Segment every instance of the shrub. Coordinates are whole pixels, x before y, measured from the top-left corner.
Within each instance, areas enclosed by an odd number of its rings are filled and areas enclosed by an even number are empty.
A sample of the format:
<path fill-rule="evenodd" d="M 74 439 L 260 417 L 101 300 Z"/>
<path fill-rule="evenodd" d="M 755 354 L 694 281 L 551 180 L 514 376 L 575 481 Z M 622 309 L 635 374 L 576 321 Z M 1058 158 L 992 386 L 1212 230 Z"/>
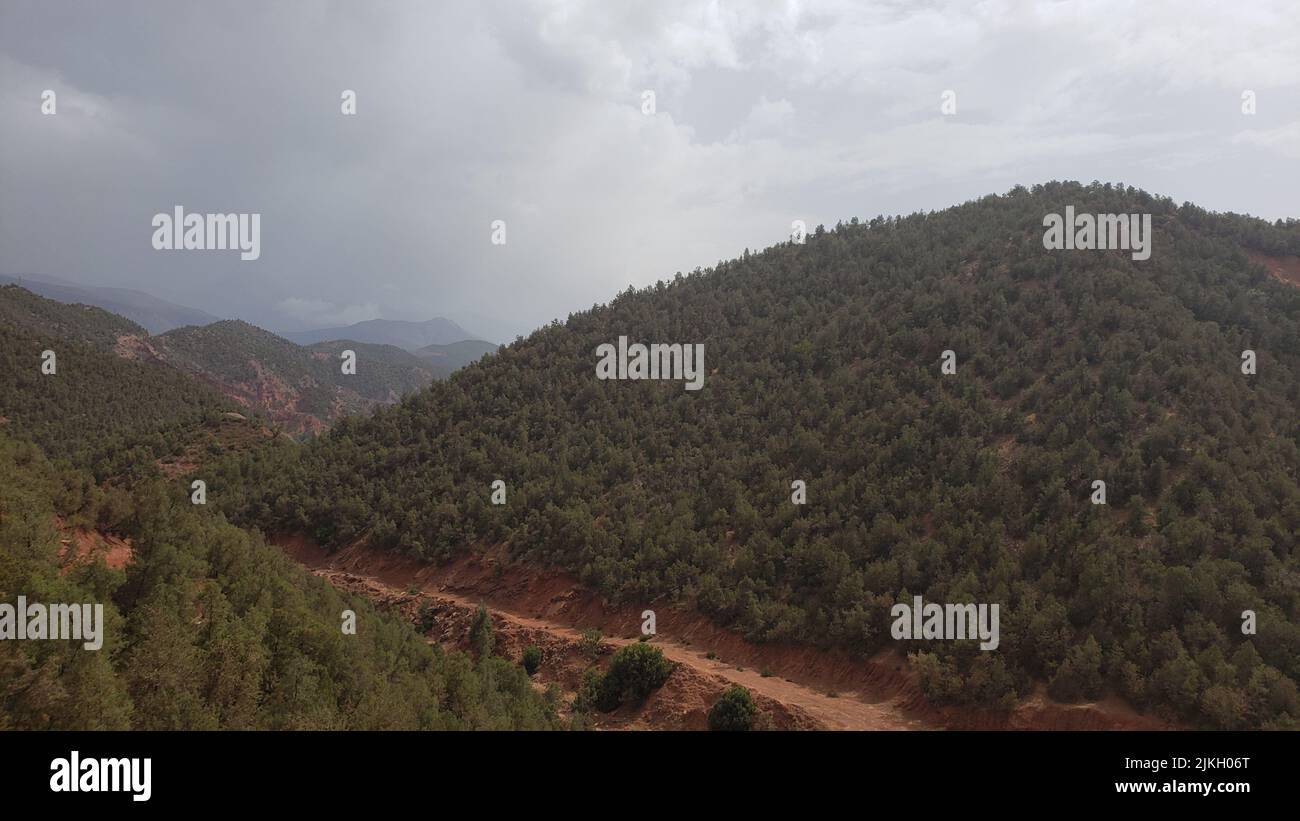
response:
<path fill-rule="evenodd" d="M 492 656 L 494 644 L 494 638 L 491 617 L 484 605 L 480 604 L 475 612 L 469 633 L 469 643 L 477 659 L 482 660 Z"/>
<path fill-rule="evenodd" d="M 593 660 L 599 655 L 602 638 L 602 632 L 595 628 L 590 628 L 582 632 L 580 648 L 584 655 Z"/>
<path fill-rule="evenodd" d="M 602 702 L 614 705 L 603 709 L 613 709 L 620 704 L 641 702 L 666 681 L 672 670 L 672 664 L 665 659 L 661 650 L 651 645 L 639 643 L 624 646 L 616 652 L 605 675 L 602 690 Z"/>
<path fill-rule="evenodd" d="M 522 660 L 522 665 L 525 671 L 529 676 L 533 676 L 539 668 L 542 660 L 542 655 L 541 651 L 537 646 L 533 645 L 526 648 L 523 653 Z"/>
<path fill-rule="evenodd" d="M 435 617 L 434 606 L 432 602 L 426 601 L 419 610 L 418 617 L 418 627 L 420 632 L 424 634 L 431 630 L 435 622 Z"/>
<path fill-rule="evenodd" d="M 625 646 L 615 653 L 608 670 L 603 674 L 594 669 L 586 671 L 582 685 L 574 704 L 575 711 L 595 709 L 604 712 L 610 712 L 625 704 L 637 703 L 644 700 L 654 690 L 661 686 L 672 672 L 673 665 L 664 658 L 661 649 L 646 644 L 638 643 Z"/>
<path fill-rule="evenodd" d="M 585 714 L 595 710 L 601 709 L 604 675 L 597 669 L 588 669 L 584 674 L 582 684 L 578 691 L 573 704 L 574 715 Z"/>
<path fill-rule="evenodd" d="M 752 728 L 753 720 L 757 710 L 747 689 L 738 685 L 733 685 L 725 689 L 708 713 L 708 726 L 710 731 L 747 731 Z"/>

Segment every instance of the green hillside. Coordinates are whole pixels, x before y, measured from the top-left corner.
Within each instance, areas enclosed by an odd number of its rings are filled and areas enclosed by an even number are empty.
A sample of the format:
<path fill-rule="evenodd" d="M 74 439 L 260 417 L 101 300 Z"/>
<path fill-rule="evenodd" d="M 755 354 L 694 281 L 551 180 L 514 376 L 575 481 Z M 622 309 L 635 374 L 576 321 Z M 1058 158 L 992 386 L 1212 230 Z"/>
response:
<path fill-rule="evenodd" d="M 103 647 L 92 651 L 73 641 L 0 641 L 0 729 L 544 729 L 557 725 L 553 710 L 532 688 L 523 669 L 498 658 L 474 663 L 465 655 L 428 646 L 412 627 L 354 597 L 342 595 L 260 540 L 193 506 L 157 481 L 140 483 L 132 495 L 100 493 L 83 473 L 51 466 L 34 446 L 0 435 L 0 591 L 0 601 L 104 604 Z M 64 567 L 54 514 L 70 525 L 102 527 L 132 540 L 132 559 L 124 569 L 112 569 L 101 560 Z M 356 635 L 341 631 L 343 610 L 356 612 Z"/>
<path fill-rule="evenodd" d="M 51 458 L 65 459 L 92 472 L 97 478 L 157 474 L 156 461 L 179 458 L 187 451 L 212 441 L 211 432 L 222 426 L 222 414 L 237 407 L 218 393 L 176 370 L 154 363 L 124 359 L 110 352 L 117 335 L 144 333 L 137 325 L 98 309 L 52 302 L 13 286 L 0 289 L 0 420 L 0 430 L 39 445 Z M 55 352 L 55 373 L 42 372 L 42 353 L 47 350 Z"/>
<path fill-rule="evenodd" d="M 149 339 L 152 346 L 169 364 L 219 387 L 225 392 L 270 413 L 279 420 L 278 411 L 309 415 L 327 423 L 343 414 L 367 411 L 377 404 L 389 403 L 429 382 L 433 376 L 422 361 L 400 349 L 389 346 L 329 342 L 306 348 L 243 321 L 228 320 L 201 326 L 179 328 Z M 357 354 L 356 373 L 343 374 L 338 354 L 348 348 Z"/>
<path fill-rule="evenodd" d="M 445 345 L 428 345 L 413 352 L 439 377 L 443 378 L 456 370 L 469 365 L 487 355 L 495 352 L 500 346 L 493 343 L 477 340 L 465 340 Z"/>
<path fill-rule="evenodd" d="M 103 351 L 112 351 L 120 336 L 147 336 L 148 332 L 134 322 L 96 307 L 82 304 L 65 304 L 41 297 L 16 285 L 0 285 L 0 327 L 5 325 L 53 338 L 81 342 Z"/>
<path fill-rule="evenodd" d="M 241 521 L 271 529 L 299 529 L 332 546 L 359 538 L 432 560 L 504 541 L 519 559 L 564 567 L 618 602 L 686 602 L 753 639 L 845 647 L 864 655 L 891 646 L 889 607 L 900 600 L 1001 603 L 1001 649 L 983 654 L 967 642 L 909 642 L 926 691 L 935 701 L 1005 705 L 1041 681 L 1067 702 L 1117 693 L 1139 706 L 1213 727 L 1300 727 L 1300 413 L 1300 291 L 1277 282 L 1244 253 L 1300 254 L 1300 226 L 1215 214 L 1122 187 L 1054 182 L 932 213 L 846 224 L 636 291 L 539 331 L 369 419 L 347 419 L 307 448 L 271 448 L 213 478 L 223 505 Z M 708 374 L 702 391 L 685 391 L 680 381 L 602 381 L 595 379 L 596 348 L 621 336 L 640 342 L 703 343 Z M 1140 263 L 1125 252 L 1045 251 L 1042 218 L 1069 205 L 1084 213 L 1150 213 L 1155 231 L 1152 257 Z M 791 504 L 791 481 L 807 481 L 808 504 Z M 490 483 L 507 482 L 508 504 L 490 504 Z M 1108 505 L 1089 503 L 1096 479 L 1107 481 Z M 1242 375 L 1241 352 L 1258 353 L 1258 374 Z M 1258 614 L 1258 634 L 1242 635 L 1242 611 Z M 957 354 L 957 375 L 939 373 L 944 350 Z"/>
<path fill-rule="evenodd" d="M 397 346 L 364 343 L 347 340 L 316 342 L 306 348 L 329 363 L 330 377 L 336 385 L 353 390 L 364 397 L 378 401 L 393 402 L 402 396 L 425 386 L 436 376 L 447 374 L 436 374 L 427 361 Z M 343 350 L 353 350 L 357 356 L 357 369 L 355 374 L 342 375 L 339 367 L 340 355 Z"/>

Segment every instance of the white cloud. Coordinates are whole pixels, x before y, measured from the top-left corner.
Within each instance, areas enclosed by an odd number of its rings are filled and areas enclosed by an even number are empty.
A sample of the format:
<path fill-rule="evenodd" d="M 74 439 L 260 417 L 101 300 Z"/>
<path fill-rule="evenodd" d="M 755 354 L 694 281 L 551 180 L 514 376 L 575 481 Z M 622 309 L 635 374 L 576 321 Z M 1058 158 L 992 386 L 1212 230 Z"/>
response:
<path fill-rule="evenodd" d="M 288 1 L 252 6 L 233 23 L 218 10 L 86 5 L 73 12 L 6 11 L 0 38 L 0 268 L 106 281 L 131 274 L 135 288 L 163 282 L 175 299 L 252 321 L 338 324 L 380 315 L 415 320 L 459 310 L 501 319 L 521 332 L 639 285 L 784 239 L 792 219 L 825 222 L 950 205 L 976 195 L 1056 178 L 1120 181 L 1211 207 L 1293 217 L 1300 174 L 1292 112 L 1300 109 L 1300 20 L 1289 0 L 1238 7 L 1207 3 L 887 2 L 516 2 L 385 3 L 378 10 Z M 262 259 L 248 264 L 217 255 L 160 254 L 149 248 L 150 216 L 179 203 L 195 211 L 262 212 Z M 54 82 L 69 90 L 68 117 L 40 118 L 39 91 Z M 494 218 L 508 221 L 509 245 L 491 246 L 488 227 Z M 1257 117 L 1240 114 L 1240 92 L 1249 87 L 1260 96 Z M 342 88 L 358 91 L 357 117 L 337 113 Z M 957 116 L 940 115 L 940 92 L 957 92 Z M 656 90 L 658 115 L 641 114 L 640 91 Z M 100 50 L 83 48 L 92 31 Z"/>
<path fill-rule="evenodd" d="M 788 132 L 790 122 L 795 113 L 794 105 L 785 99 L 770 100 L 764 95 L 751 109 L 747 118 L 728 138 L 728 142 L 741 142 L 754 139 L 779 138 L 781 134 Z"/>
<path fill-rule="evenodd" d="M 1275 152 L 1282 157 L 1293 159 L 1300 159 L 1300 120 L 1276 128 L 1263 130 L 1243 130 L 1232 137 L 1234 143 L 1263 148 Z"/>

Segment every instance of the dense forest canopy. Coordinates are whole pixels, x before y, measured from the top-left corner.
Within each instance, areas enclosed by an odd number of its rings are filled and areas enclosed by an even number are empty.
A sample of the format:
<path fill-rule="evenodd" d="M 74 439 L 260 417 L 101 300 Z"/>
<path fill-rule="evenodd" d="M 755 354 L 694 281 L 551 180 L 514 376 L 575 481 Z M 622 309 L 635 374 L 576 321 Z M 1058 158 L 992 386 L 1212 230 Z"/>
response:
<path fill-rule="evenodd" d="M 102 351 L 112 350 L 120 336 L 127 335 L 145 336 L 149 333 L 141 326 L 125 318 L 99 308 L 82 304 L 67 304 L 44 298 L 16 285 L 0 285 L 0 325 L 41 334 L 48 338 L 84 343 Z"/>
<path fill-rule="evenodd" d="M 151 338 L 150 343 L 175 366 L 187 372 L 224 383 L 254 383 L 267 371 L 295 387 L 310 386 L 320 397 L 316 407 L 303 408 L 323 415 L 337 398 L 335 389 L 345 389 L 360 398 L 387 402 L 427 384 L 433 376 L 423 360 L 400 348 L 347 341 L 326 342 L 304 347 L 251 324 L 235 320 L 225 320 L 207 325 L 179 328 Z M 338 354 L 351 349 L 357 356 L 357 372 L 344 375 Z M 353 402 L 356 411 L 369 406 Z"/>
<path fill-rule="evenodd" d="M 400 615 L 377 611 L 366 601 L 337 592 L 261 540 L 188 501 L 188 489 L 163 483 L 161 466 L 171 459 L 199 464 L 231 447 L 257 447 L 271 438 L 260 420 L 232 412 L 237 406 L 179 369 L 122 358 L 112 352 L 119 335 L 141 335 L 144 329 L 98 309 L 49 301 L 15 287 L 0 288 L 0 602 L 14 608 L 21 595 L 27 602 L 105 605 L 104 647 L 90 652 L 78 641 L 0 641 L 0 729 L 540 729 L 558 726 L 553 704 L 534 691 L 521 667 L 499 658 L 478 659 L 430 646 Z M 130 539 L 131 560 L 123 568 L 68 559 L 69 533 Z M 342 632 L 343 610 L 358 614 L 355 636 Z M 56 353 L 52 374 L 41 370 L 46 349 Z"/>
<path fill-rule="evenodd" d="M 302 347 L 262 329 L 239 321 L 222 321 L 203 326 L 186 326 L 153 337 L 135 323 L 97 308 L 48 300 L 16 286 L 0 286 L 0 422 L 15 436 L 36 442 L 50 456 L 89 468 L 100 481 L 157 473 L 164 464 L 184 472 L 215 454 L 253 446 L 281 432 L 298 433 L 346 413 L 362 413 L 449 374 L 454 368 L 433 365 L 413 354 L 392 346 L 340 341 Z M 340 356 L 347 350 L 354 353 L 356 369 L 344 374 Z M 45 351 L 54 353 L 50 373 L 43 369 Z"/>
<path fill-rule="evenodd" d="M 125 359 L 111 352 L 118 335 L 144 331 L 126 320 L 96 308 L 53 302 L 12 285 L 0 288 L 0 424 L 10 436 L 35 442 L 50 458 L 66 460 L 91 472 L 97 480 L 158 474 L 157 461 L 177 457 L 196 446 L 206 446 L 222 414 L 244 409 L 181 372 L 156 364 Z M 53 374 L 43 371 L 44 351 L 53 351 Z"/>
<path fill-rule="evenodd" d="M 889 606 L 901 600 L 998 602 L 1002 613 L 1000 649 L 986 654 L 961 641 L 911 644 L 926 692 L 935 700 L 1006 705 L 1042 681 L 1064 701 L 1116 692 L 1141 706 L 1214 727 L 1300 727 L 1300 551 L 1300 291 L 1274 280 L 1244 252 L 1300 255 L 1300 225 L 1217 214 L 1120 186 L 1053 182 L 931 213 L 856 221 L 642 289 L 557 322 L 368 419 L 348 419 L 309 446 L 273 446 L 212 470 L 213 499 L 238 521 L 271 530 L 302 531 L 334 547 L 359 539 L 431 560 L 505 541 L 518 558 L 564 567 L 618 602 L 686 602 L 755 640 L 805 642 L 870 654 L 890 645 Z M 707 348 L 705 389 L 687 393 L 677 381 L 598 381 L 594 351 L 624 335 L 637 342 L 703 343 Z M 1126 251 L 1062 252 L 1043 249 L 1043 217 L 1068 205 L 1080 213 L 1145 213 L 1154 218 L 1153 256 L 1137 262 Z M 791 504 L 791 481 L 807 481 L 808 504 Z M 1096 479 L 1108 483 L 1108 504 L 1089 503 Z M 1257 612 L 1258 634 L 1242 635 L 1242 611 Z M 508 485 L 507 505 L 490 504 L 491 483 Z M 1258 373 L 1241 372 L 1244 349 L 1257 351 Z M 945 349 L 958 357 L 955 376 L 939 372 Z"/>
<path fill-rule="evenodd" d="M 357 598 L 339 593 L 258 538 L 197 507 L 158 480 L 138 482 L 132 494 L 102 493 L 84 473 L 47 462 L 36 446 L 0 437 L 0 602 L 99 603 L 105 606 L 104 646 L 91 652 L 75 641 L 0 641 L 0 729 L 544 729 L 558 726 L 553 707 L 534 691 L 521 667 L 499 658 L 478 660 L 427 645 L 411 626 Z M 132 559 L 123 570 L 108 567 L 103 559 L 68 561 L 54 515 L 68 527 L 96 527 L 132 539 Z M 354 636 L 341 632 L 342 611 L 355 611 L 359 626 Z"/>

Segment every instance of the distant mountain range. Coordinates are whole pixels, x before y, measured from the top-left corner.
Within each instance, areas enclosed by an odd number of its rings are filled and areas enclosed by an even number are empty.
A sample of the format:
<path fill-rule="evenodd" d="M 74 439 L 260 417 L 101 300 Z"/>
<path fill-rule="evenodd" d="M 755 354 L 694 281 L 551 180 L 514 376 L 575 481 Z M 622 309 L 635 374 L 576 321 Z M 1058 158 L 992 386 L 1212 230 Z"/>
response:
<path fill-rule="evenodd" d="M 220 319 L 200 310 L 176 304 L 140 291 L 124 288 L 79 285 L 52 277 L 40 275 L 0 275 L 0 284 L 16 284 L 38 295 L 64 303 L 78 303 L 98 307 L 131 320 L 154 334 L 189 325 L 207 325 Z"/>
<path fill-rule="evenodd" d="M 47 275 L 25 274 L 0 274 L 0 285 L 15 284 L 43 297 L 64 303 L 94 306 L 132 321 L 152 334 L 160 334 L 180 327 L 208 325 L 223 319 L 205 311 L 171 302 L 141 291 L 127 288 L 83 285 Z M 415 352 L 422 348 L 479 340 L 507 341 L 513 337 L 502 323 L 473 313 L 460 319 L 472 323 L 475 331 L 468 330 L 457 321 L 440 316 L 423 322 L 377 319 L 346 326 L 279 333 L 283 337 L 301 345 L 311 345 L 318 342 L 344 340 L 381 345 L 391 345 Z"/>
<path fill-rule="evenodd" d="M 366 321 L 347 326 L 285 333 L 285 337 L 301 345 L 309 345 L 319 342 L 335 340 L 351 340 L 370 344 L 391 345 L 413 351 L 432 345 L 447 345 L 458 342 L 476 339 L 476 335 L 450 320 L 440 316 L 423 322 L 378 319 Z"/>
<path fill-rule="evenodd" d="M 343 415 L 368 411 L 377 406 L 396 402 L 405 394 L 418 389 L 435 379 L 434 369 L 412 354 L 395 347 L 352 342 L 325 342 L 303 347 L 254 325 L 236 320 L 226 320 L 200 327 L 185 327 L 144 339 L 125 337 L 115 348 L 119 355 L 168 364 L 198 378 L 244 406 L 264 412 L 291 434 L 319 433 Z M 345 350 L 354 350 L 357 361 L 356 373 L 342 374 L 340 355 Z M 451 370 L 440 370 L 438 377 L 448 376 Z"/>
<path fill-rule="evenodd" d="M 532 329 L 532 325 L 522 325 L 518 322 L 506 321 L 499 318 L 485 316 L 476 312 L 445 312 L 444 316 L 464 328 L 472 329 L 474 338 L 507 345 L 520 336 L 528 336 Z"/>
<path fill-rule="evenodd" d="M 0 286 L 21 284 L 19 288 L 0 287 L 0 319 L 31 333 L 58 339 L 73 339 L 122 358 L 165 365 L 184 373 L 245 408 L 262 413 L 289 434 L 320 433 L 343 415 L 368 411 L 379 405 L 389 404 L 437 379 L 444 379 L 499 347 L 478 338 L 450 319 L 439 317 L 423 322 L 373 320 L 348 326 L 279 335 L 239 320 L 219 320 L 206 312 L 178 305 L 132 289 L 83 286 L 44 276 L 0 276 Z M 355 374 L 341 374 L 340 357 L 345 349 L 355 351 L 358 365 Z"/>
<path fill-rule="evenodd" d="M 367 412 L 378 406 L 389 404 L 437 379 L 443 379 L 498 347 L 490 342 L 462 339 L 446 344 L 429 344 L 412 351 L 395 345 L 334 338 L 302 345 L 240 320 L 224 320 L 173 328 L 162 333 L 149 333 L 148 326 L 91 304 L 65 303 L 62 299 L 87 298 L 94 289 L 54 287 L 62 298 L 46 298 L 14 285 L 0 285 L 0 325 L 19 335 L 12 345 L 35 357 L 47 345 L 62 350 L 59 340 L 87 346 L 116 358 L 159 365 L 183 373 L 244 409 L 261 413 L 286 433 L 297 435 L 321 432 L 343 415 Z M 356 373 L 342 374 L 340 357 L 346 349 L 356 353 Z M 430 326 L 430 333 L 442 327 L 443 319 L 426 323 L 391 323 L 398 326 Z"/>

